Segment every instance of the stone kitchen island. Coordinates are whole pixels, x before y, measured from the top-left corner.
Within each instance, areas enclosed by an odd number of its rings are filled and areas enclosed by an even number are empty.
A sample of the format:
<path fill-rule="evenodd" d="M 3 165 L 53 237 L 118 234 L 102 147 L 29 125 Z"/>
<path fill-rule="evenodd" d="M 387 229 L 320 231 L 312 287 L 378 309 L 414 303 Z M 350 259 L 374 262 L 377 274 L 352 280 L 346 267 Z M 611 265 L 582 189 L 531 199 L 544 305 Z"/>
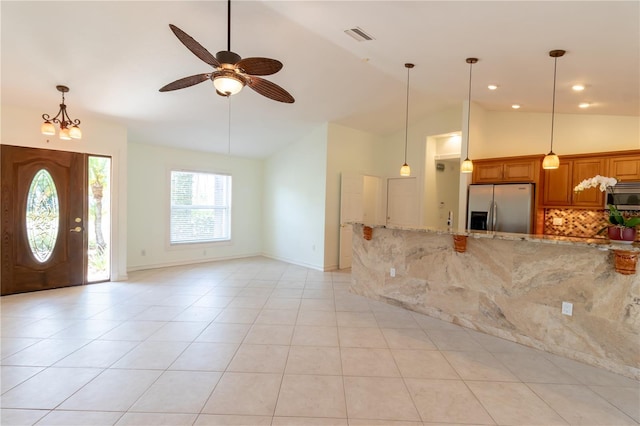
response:
<path fill-rule="evenodd" d="M 451 322 L 462 326 L 606 369 L 640 380 L 640 275 L 630 272 L 618 273 L 614 266 L 614 251 L 630 255 L 635 269 L 636 256 L 640 251 L 639 246 L 609 244 L 604 240 L 496 233 L 482 233 L 421 228 L 415 229 L 353 224 L 352 292 Z M 562 315 L 563 302 L 572 303 L 572 316 Z M 466 247 L 454 247 L 454 237 L 466 243 Z"/>

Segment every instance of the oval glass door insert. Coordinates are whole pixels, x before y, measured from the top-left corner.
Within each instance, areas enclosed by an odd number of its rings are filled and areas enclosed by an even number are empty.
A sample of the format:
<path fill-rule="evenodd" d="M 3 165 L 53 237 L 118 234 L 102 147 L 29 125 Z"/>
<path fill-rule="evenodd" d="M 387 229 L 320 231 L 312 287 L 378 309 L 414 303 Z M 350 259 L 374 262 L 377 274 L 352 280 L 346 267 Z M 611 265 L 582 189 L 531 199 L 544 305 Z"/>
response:
<path fill-rule="evenodd" d="M 38 262 L 42 263 L 48 260 L 53 252 L 57 240 L 59 225 L 59 202 L 56 187 L 51 175 L 46 169 L 41 169 L 35 175 L 31 183 L 27 197 L 26 216 L 26 228 L 29 245 L 32 253 Z"/>

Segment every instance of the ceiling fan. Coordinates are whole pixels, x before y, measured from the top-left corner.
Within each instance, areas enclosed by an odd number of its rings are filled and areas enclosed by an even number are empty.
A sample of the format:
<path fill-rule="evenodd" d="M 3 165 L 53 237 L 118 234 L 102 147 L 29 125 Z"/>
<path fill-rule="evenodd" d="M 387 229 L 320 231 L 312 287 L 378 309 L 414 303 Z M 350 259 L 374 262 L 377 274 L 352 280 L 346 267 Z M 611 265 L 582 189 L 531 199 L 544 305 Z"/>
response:
<path fill-rule="evenodd" d="M 213 72 L 194 75 L 179 79 L 162 87 L 159 91 L 163 92 L 186 88 L 208 80 L 212 81 L 217 93 L 221 96 L 228 97 L 237 93 L 246 85 L 258 93 L 273 100 L 285 103 L 294 103 L 294 99 L 288 92 L 278 85 L 260 77 L 274 74 L 282 68 L 283 64 L 278 60 L 260 57 L 242 58 L 230 49 L 231 4 L 228 0 L 227 50 L 219 52 L 214 56 L 193 38 L 176 26 L 171 24 L 169 26 L 178 39 L 193 53 L 200 59 L 214 68 Z"/>

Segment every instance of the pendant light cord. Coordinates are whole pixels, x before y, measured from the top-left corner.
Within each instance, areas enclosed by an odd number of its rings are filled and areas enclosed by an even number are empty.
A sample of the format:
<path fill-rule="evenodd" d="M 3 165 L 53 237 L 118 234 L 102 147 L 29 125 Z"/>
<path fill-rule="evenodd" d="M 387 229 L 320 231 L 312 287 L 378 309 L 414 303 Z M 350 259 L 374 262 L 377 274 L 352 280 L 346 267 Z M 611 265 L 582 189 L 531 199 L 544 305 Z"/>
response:
<path fill-rule="evenodd" d="M 466 155 L 465 159 L 469 159 L 469 148 L 470 132 L 470 128 L 471 100 L 471 92 L 472 76 L 472 72 L 473 62 L 470 62 L 469 79 L 468 103 L 467 126 L 467 136 L 466 151 Z"/>
<path fill-rule="evenodd" d="M 554 126 L 555 108 L 556 86 L 556 82 L 557 60 L 557 56 L 555 56 L 554 59 L 554 77 L 553 86 L 552 109 L 551 131 L 551 135 L 550 152 L 553 153 L 553 146 Z"/>
<path fill-rule="evenodd" d="M 407 164 L 407 154 L 408 134 L 408 124 L 409 102 L 409 80 L 410 76 L 409 72 L 411 67 L 407 66 L 407 76 L 406 99 L 406 105 L 405 128 L 405 147 L 404 164 Z"/>

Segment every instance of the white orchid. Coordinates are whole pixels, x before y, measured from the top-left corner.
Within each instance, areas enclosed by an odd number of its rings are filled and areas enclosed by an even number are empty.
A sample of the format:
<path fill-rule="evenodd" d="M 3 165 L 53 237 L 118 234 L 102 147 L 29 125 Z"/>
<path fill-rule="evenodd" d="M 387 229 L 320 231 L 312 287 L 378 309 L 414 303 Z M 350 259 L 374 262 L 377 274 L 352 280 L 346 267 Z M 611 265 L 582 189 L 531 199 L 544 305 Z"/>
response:
<path fill-rule="evenodd" d="M 606 177 L 599 175 L 594 176 L 594 177 L 584 180 L 574 187 L 574 192 L 580 192 L 586 189 L 590 188 L 599 187 L 601 192 L 605 192 L 608 188 L 613 187 L 617 184 L 617 180 L 614 178 Z"/>

